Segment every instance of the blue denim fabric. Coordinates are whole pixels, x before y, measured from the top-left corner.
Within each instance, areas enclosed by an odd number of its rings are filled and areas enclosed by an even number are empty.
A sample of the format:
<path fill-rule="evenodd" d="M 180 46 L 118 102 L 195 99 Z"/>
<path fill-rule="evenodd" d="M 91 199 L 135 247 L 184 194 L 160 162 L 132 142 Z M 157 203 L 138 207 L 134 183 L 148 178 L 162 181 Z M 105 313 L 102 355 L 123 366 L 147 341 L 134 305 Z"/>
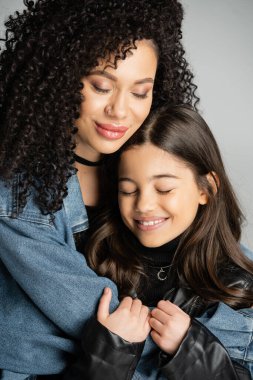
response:
<path fill-rule="evenodd" d="M 221 342 L 226 348 L 231 358 L 240 363 L 249 369 L 253 376 L 253 309 L 242 309 L 235 311 L 225 304 L 220 303 L 214 313 L 211 314 L 206 311 L 201 318 L 197 319 L 206 326 Z"/>
<path fill-rule="evenodd" d="M 3 370 L 2 372 L 0 369 L 0 379 L 3 380 L 14 380 L 12 379 L 19 380 L 36 380 L 37 376 L 36 375 L 22 374 L 12 372 Z"/>
<path fill-rule="evenodd" d="M 63 370 L 70 354 L 76 351 L 78 342 L 84 322 L 95 312 L 97 302 L 105 286 L 109 286 L 113 292 L 111 307 L 115 308 L 118 304 L 117 287 L 108 279 L 99 277 L 88 267 L 82 254 L 76 251 L 73 233 L 82 231 L 88 227 L 87 214 L 83 203 L 78 181 L 75 175 L 70 178 L 68 185 L 68 195 L 64 201 L 64 207 L 56 213 L 53 222 L 49 215 L 42 215 L 31 196 L 22 214 L 16 217 L 18 185 L 18 177 L 10 189 L 0 182 L 0 336 L 0 368 L 5 369 L 0 378 L 8 380 L 24 380 L 29 375 L 10 374 L 6 370 L 26 374 L 38 374 L 57 373 Z"/>
<path fill-rule="evenodd" d="M 69 356 L 78 349 L 78 340 L 85 321 L 95 313 L 97 302 L 105 286 L 109 286 L 112 290 L 113 294 L 111 305 L 111 311 L 118 305 L 118 298 L 117 289 L 114 283 L 108 279 L 96 275 L 88 266 L 82 254 L 76 251 L 73 233 L 85 230 L 88 226 L 87 216 L 77 178 L 74 174 L 68 182 L 68 195 L 65 199 L 63 208 L 55 214 L 54 221 L 47 215 L 42 215 L 33 200 L 32 193 L 23 212 L 17 216 L 17 195 L 19 190 L 18 177 L 9 189 L 0 180 L 0 335 L 1 339 L 0 350 L 0 379 L 5 380 L 30 380 L 34 378 L 31 374 L 49 374 L 58 373 L 64 369 Z M 157 356 L 158 349 L 149 337 L 144 347 L 144 353 L 134 376 L 134 380 L 157 379 L 163 378 L 157 371 Z"/>
<path fill-rule="evenodd" d="M 222 343 L 226 348 L 229 353 L 230 357 L 249 369 L 253 379 L 253 309 L 243 309 L 235 311 L 228 306 L 222 303 L 220 303 L 218 308 L 213 315 L 204 314 L 200 319 L 200 320 Z M 244 252 L 253 262 L 253 254 L 250 250 L 243 246 L 242 247 Z"/>

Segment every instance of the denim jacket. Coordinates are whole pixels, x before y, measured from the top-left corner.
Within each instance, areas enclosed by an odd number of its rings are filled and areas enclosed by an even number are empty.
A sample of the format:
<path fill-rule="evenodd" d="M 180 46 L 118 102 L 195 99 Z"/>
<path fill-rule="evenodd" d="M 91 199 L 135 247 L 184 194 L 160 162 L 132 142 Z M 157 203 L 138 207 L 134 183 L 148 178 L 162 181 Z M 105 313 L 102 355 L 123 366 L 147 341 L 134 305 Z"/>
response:
<path fill-rule="evenodd" d="M 202 323 L 217 337 L 226 348 L 231 358 L 249 369 L 253 377 L 253 309 L 246 309 L 234 310 L 224 303 L 219 303 L 218 307 L 214 313 L 210 315 L 208 312 L 204 313 L 199 320 Z"/>
<path fill-rule="evenodd" d="M 50 374 L 62 372 L 72 353 L 77 351 L 82 328 L 87 319 L 95 313 L 96 307 L 104 287 L 109 286 L 112 290 L 111 310 L 115 309 L 118 304 L 117 288 L 113 282 L 106 278 L 97 276 L 88 266 L 83 255 L 76 250 L 73 234 L 88 229 L 88 220 L 77 177 L 73 174 L 68 183 L 68 195 L 64 200 L 63 208 L 56 213 L 54 220 L 48 215 L 44 215 L 40 212 L 31 195 L 22 213 L 17 215 L 18 206 L 17 199 L 19 188 L 18 176 L 9 188 L 0 180 L 0 340 L 0 368 L 3 369 L 0 378 L 6 380 L 22 380 L 29 378 L 29 374 Z M 150 337 L 145 346 L 145 354 L 142 362 L 155 349 Z M 135 379 L 146 379 L 141 362 L 134 376 Z M 245 360 L 245 353 L 239 359 Z M 147 378 L 155 379 L 155 375 Z M 219 336 L 219 330 L 215 335 Z M 250 350 L 252 356 L 252 344 Z"/>
<path fill-rule="evenodd" d="M 84 256 L 76 251 L 73 233 L 87 229 L 88 225 L 87 215 L 76 175 L 72 175 L 68 183 L 68 195 L 64 200 L 63 208 L 55 214 L 54 220 L 48 215 L 43 215 L 34 202 L 31 195 L 22 213 L 17 216 L 17 196 L 19 189 L 19 177 L 14 180 L 10 188 L 0 181 L 0 340 L 0 368 L 15 372 L 27 374 L 38 374 L 57 373 L 63 370 L 69 357 L 78 347 L 77 342 L 84 324 L 89 317 L 95 313 L 97 302 L 105 286 L 109 286 L 113 292 L 111 307 L 115 308 L 118 303 L 117 287 L 107 278 L 98 277 L 87 265 Z M 17 380 L 18 375 L 9 378 Z"/>

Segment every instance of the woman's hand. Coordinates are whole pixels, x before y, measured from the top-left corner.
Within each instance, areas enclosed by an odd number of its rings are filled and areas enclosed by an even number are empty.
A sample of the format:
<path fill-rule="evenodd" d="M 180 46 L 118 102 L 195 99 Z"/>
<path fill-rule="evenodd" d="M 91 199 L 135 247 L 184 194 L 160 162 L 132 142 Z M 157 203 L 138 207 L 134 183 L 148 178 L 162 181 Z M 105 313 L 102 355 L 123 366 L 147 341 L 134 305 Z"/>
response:
<path fill-rule="evenodd" d="M 160 349 L 169 354 L 174 354 L 179 347 L 189 328 L 191 321 L 190 317 L 180 308 L 169 301 L 159 301 L 156 308 L 151 311 L 151 315 L 149 323 L 152 329 L 151 334 L 152 338 L 156 344 L 160 347 Z"/>
<path fill-rule="evenodd" d="M 98 308 L 97 316 L 97 320 L 104 326 L 112 332 L 118 335 L 129 342 L 141 342 L 145 340 L 150 332 L 149 317 L 150 312 L 148 307 L 142 305 L 141 301 L 137 299 L 133 299 L 130 297 L 125 297 L 121 302 L 117 309 L 111 314 L 109 314 L 109 306 L 111 299 L 112 294 L 110 288 L 105 288 L 104 292 L 100 300 Z"/>

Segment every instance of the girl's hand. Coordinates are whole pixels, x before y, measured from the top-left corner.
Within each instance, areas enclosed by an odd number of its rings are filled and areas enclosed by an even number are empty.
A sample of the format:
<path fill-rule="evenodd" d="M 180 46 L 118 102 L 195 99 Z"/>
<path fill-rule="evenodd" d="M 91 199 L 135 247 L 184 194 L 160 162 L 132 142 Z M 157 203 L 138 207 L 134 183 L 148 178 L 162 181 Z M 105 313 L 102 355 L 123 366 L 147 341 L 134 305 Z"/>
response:
<path fill-rule="evenodd" d="M 174 354 L 179 347 L 189 328 L 191 321 L 190 317 L 180 308 L 169 301 L 159 301 L 156 308 L 151 311 L 151 315 L 149 323 L 152 329 L 151 334 L 152 338 L 156 344 L 160 347 L 160 349 L 169 354 Z"/>
<path fill-rule="evenodd" d="M 121 302 L 117 309 L 111 314 L 109 314 L 109 306 L 111 299 L 112 294 L 110 288 L 105 288 L 104 292 L 100 300 L 98 308 L 97 316 L 97 320 L 104 326 L 112 332 L 118 335 L 122 338 L 132 343 L 136 342 L 140 342 L 144 341 L 147 337 L 150 331 L 149 318 L 149 311 L 148 307 L 142 305 L 141 301 L 137 299 L 133 299 L 130 297 L 125 297 Z"/>

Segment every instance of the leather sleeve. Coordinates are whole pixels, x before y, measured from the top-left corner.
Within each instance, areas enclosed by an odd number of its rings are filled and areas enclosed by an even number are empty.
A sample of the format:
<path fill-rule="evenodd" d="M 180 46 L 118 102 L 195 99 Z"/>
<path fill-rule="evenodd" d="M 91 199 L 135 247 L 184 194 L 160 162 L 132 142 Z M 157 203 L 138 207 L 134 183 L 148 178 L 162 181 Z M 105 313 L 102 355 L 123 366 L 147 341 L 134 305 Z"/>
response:
<path fill-rule="evenodd" d="M 208 329 L 195 319 L 194 318 L 187 334 L 175 355 L 173 357 L 160 352 L 160 368 L 163 374 L 170 380 L 250 380 L 251 376 L 248 370 L 245 368 L 232 362 L 226 350 L 220 342 Z"/>
<path fill-rule="evenodd" d="M 69 368 L 62 378 L 65 380 L 129 380 L 133 378 L 132 377 L 144 347 L 144 342 L 136 343 L 131 343 L 126 341 L 117 335 L 111 332 L 102 325 L 94 318 L 86 325 L 82 340 L 82 348 L 83 350 L 77 362 Z"/>

